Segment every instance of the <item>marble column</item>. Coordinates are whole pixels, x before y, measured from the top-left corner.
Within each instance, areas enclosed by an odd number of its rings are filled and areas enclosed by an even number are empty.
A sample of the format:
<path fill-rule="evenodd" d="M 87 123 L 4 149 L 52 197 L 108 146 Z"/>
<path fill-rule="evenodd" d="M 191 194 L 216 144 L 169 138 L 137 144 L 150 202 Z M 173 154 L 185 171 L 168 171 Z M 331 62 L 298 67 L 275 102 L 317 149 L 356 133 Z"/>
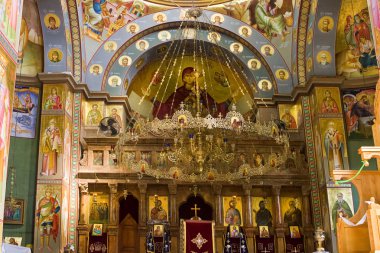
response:
<path fill-rule="evenodd" d="M 250 252 L 254 252 L 254 231 L 253 227 L 252 210 L 252 202 L 251 198 L 252 186 L 251 184 L 244 184 L 243 187 L 243 191 L 244 195 L 243 202 L 244 222 L 243 224 L 245 228 L 247 243 L 248 251 Z"/>
<path fill-rule="evenodd" d="M 305 252 L 313 252 L 314 250 L 314 242 L 313 233 L 314 231 L 313 226 L 311 220 L 310 199 L 311 188 L 310 185 L 303 185 L 302 188 L 302 213 L 303 221 L 302 219 L 303 225 L 303 231 L 305 238 Z"/>
<path fill-rule="evenodd" d="M 116 221 L 117 213 L 117 207 L 118 203 L 117 196 L 117 184 L 108 184 L 110 191 L 110 205 L 109 224 L 112 225 L 116 225 L 119 223 Z"/>
<path fill-rule="evenodd" d="M 275 185 L 271 187 L 272 188 L 273 203 L 275 214 L 275 223 L 274 223 L 276 227 L 283 226 L 283 220 L 281 212 L 281 205 L 280 198 L 281 186 Z"/>
<path fill-rule="evenodd" d="M 89 223 L 89 210 L 90 210 L 88 206 L 89 202 L 88 185 L 88 183 L 80 183 L 78 184 L 80 191 L 80 212 L 79 223 L 80 225 L 84 225 Z"/>
<path fill-rule="evenodd" d="M 88 184 L 89 183 L 79 183 L 78 186 L 79 186 L 80 194 L 80 211 L 79 220 L 77 228 L 78 244 L 78 253 L 87 253 L 88 251 L 89 232 L 91 227 L 91 225 L 89 225 L 89 211 L 90 209 L 88 205 L 89 203 Z"/>
<path fill-rule="evenodd" d="M 244 218 L 244 226 L 247 227 L 251 227 L 253 226 L 252 217 L 252 210 L 251 195 L 252 185 L 248 184 L 244 184 L 243 186 L 244 194 L 244 200 L 245 204 L 244 213 L 245 213 Z"/>
<path fill-rule="evenodd" d="M 177 204 L 177 200 L 176 196 L 177 192 L 177 184 L 168 184 L 169 196 L 169 202 L 170 206 L 169 210 L 170 216 L 169 223 L 170 221 L 171 226 L 177 226 L 178 224 L 178 219 Z"/>
<path fill-rule="evenodd" d="M 118 204 L 117 193 L 117 183 L 115 184 L 108 184 L 110 191 L 110 199 L 109 218 L 108 235 L 107 233 L 108 241 L 108 248 L 109 252 L 117 252 L 118 250 L 118 221 L 116 220 L 118 207 L 119 203 Z"/>
<path fill-rule="evenodd" d="M 144 227 L 146 226 L 147 217 L 146 213 L 147 207 L 146 208 L 147 201 L 146 197 L 147 185 L 146 183 L 139 183 L 138 186 L 140 194 L 139 213 L 139 226 Z"/>
<path fill-rule="evenodd" d="M 211 187 L 213 187 L 213 190 L 215 202 L 215 212 L 216 226 L 223 226 L 224 222 L 223 224 L 222 204 L 222 196 L 221 198 L 222 185 L 218 184 L 215 184 Z"/>
<path fill-rule="evenodd" d="M 274 229 L 276 238 L 275 242 L 276 242 L 277 249 L 276 252 L 285 252 L 286 245 L 285 240 L 285 231 L 281 210 L 281 205 L 280 198 L 281 186 L 277 185 L 273 185 L 272 187 L 272 191 L 273 203 L 275 214 L 275 223 Z"/>

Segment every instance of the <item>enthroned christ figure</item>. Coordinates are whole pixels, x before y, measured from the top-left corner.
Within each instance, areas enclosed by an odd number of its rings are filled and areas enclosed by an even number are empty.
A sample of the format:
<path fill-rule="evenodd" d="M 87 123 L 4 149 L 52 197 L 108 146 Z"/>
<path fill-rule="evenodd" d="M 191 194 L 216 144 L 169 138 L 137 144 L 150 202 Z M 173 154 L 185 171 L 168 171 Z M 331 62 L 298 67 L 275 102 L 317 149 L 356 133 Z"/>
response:
<path fill-rule="evenodd" d="M 196 87 L 197 77 L 199 77 L 199 73 L 192 67 L 186 67 L 182 72 L 182 79 L 183 85 L 175 90 L 175 92 L 169 96 L 167 100 L 163 102 L 156 101 L 153 108 L 153 116 L 161 119 L 165 118 L 166 115 L 171 116 L 178 108 L 182 101 L 186 103 L 189 100 L 193 100 L 194 103 L 196 103 Z M 227 113 L 228 107 L 228 103 L 224 102 L 218 103 L 208 94 L 206 90 L 200 90 L 200 100 L 201 104 L 209 110 L 209 113 L 216 117 L 220 112 L 223 117 Z"/>

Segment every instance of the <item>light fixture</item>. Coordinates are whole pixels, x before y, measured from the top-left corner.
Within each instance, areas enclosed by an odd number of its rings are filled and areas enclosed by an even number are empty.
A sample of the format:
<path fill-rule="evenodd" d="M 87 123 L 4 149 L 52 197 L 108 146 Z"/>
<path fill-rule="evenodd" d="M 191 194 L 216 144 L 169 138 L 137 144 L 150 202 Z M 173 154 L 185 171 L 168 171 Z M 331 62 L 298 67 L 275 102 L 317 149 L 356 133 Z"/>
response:
<path fill-rule="evenodd" d="M 207 71 L 207 61 L 205 47 L 197 36 L 200 26 L 196 21 L 202 14 L 202 10 L 198 8 L 192 8 L 187 11 L 187 17 L 195 30 L 195 35 L 192 39 L 194 47 L 192 52 L 194 67 L 191 73 L 193 79 L 191 91 L 185 91 L 192 94 L 192 104 L 180 102 L 179 108 L 174 108 L 174 98 L 169 111 L 173 114 L 151 120 L 141 117 L 133 118 L 133 125 L 120 135 L 115 148 L 118 164 L 139 173 L 140 179 L 144 174 L 158 179 L 171 179 L 188 182 L 223 181 L 231 181 L 245 179 L 262 174 L 266 170 L 282 165 L 289 157 L 289 138 L 279 123 L 273 120 L 265 122 L 253 121 L 244 118 L 242 114 L 237 110 L 231 85 L 226 73 L 219 73 L 219 77 L 223 76 L 224 83 L 229 89 L 232 100 L 229 106 L 229 110 L 218 114 L 211 110 L 208 101 L 209 97 L 206 80 L 212 80 L 205 77 L 211 71 Z M 243 159 L 237 167 L 236 162 L 239 157 L 239 152 L 238 148 L 241 142 L 259 140 L 273 140 L 282 151 L 271 154 L 272 158 L 270 163 L 259 163 L 253 166 Z M 132 161 L 123 157 L 129 145 L 133 145 L 145 138 L 154 138 L 164 140 L 163 148 L 158 154 L 159 165 L 151 164 L 144 160 Z M 244 75 L 240 69 L 232 68 L 239 65 L 237 62 L 233 63 L 234 57 L 229 56 L 218 47 L 216 41 L 213 46 L 220 64 L 227 65 L 231 70 L 231 75 L 237 85 L 236 89 L 244 95 L 250 94 L 242 79 Z M 169 80 L 174 76 L 181 76 L 181 72 L 173 75 L 173 71 L 178 63 L 177 59 L 183 59 L 185 48 L 183 41 L 190 40 L 183 32 L 179 32 L 181 41 L 170 44 L 180 48 L 173 51 L 170 61 L 174 63 L 167 68 L 157 91 L 168 89 L 164 85 L 164 80 Z M 150 83 L 140 102 L 152 93 Z M 256 109 L 254 102 L 246 100 L 249 109 Z M 199 77 L 204 77 L 204 83 L 200 84 Z M 185 69 L 180 62 L 179 71 Z M 212 25 L 208 25 L 208 29 L 211 34 Z M 160 73 L 162 65 L 155 72 Z M 185 27 L 181 24 L 182 31 L 189 27 Z M 177 89 L 177 84 L 174 93 L 175 98 Z M 163 61 L 169 56 L 165 55 Z M 157 95 L 153 98 L 156 102 Z M 172 51 L 168 49 L 167 54 Z M 223 71 L 223 67 L 219 68 Z"/>

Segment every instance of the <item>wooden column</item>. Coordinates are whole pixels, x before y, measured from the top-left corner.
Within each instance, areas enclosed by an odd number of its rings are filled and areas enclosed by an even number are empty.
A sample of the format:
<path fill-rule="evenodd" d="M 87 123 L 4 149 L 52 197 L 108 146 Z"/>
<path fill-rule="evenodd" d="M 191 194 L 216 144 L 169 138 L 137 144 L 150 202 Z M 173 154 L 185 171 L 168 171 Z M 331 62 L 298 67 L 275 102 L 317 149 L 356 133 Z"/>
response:
<path fill-rule="evenodd" d="M 177 192 L 177 184 L 168 184 L 168 188 L 170 197 L 169 196 L 170 212 L 170 219 L 169 219 L 171 226 L 176 226 L 178 225 L 177 208 L 177 200 L 176 196 Z"/>
<path fill-rule="evenodd" d="M 308 185 L 303 185 L 302 188 L 302 211 L 303 223 L 304 227 L 311 226 L 311 221 L 310 202 L 310 197 L 311 187 Z"/>
<path fill-rule="evenodd" d="M 89 210 L 88 206 L 89 202 L 88 185 L 88 183 L 79 183 L 80 195 L 80 212 L 79 223 L 80 225 L 84 225 L 89 223 L 89 214 L 88 216 Z"/>
<path fill-rule="evenodd" d="M 276 241 L 277 248 L 276 252 L 285 252 L 285 245 L 286 247 L 285 240 L 285 232 L 282 215 L 281 212 L 281 205 L 280 198 L 281 186 L 275 185 L 272 188 L 273 204 L 275 212 L 275 234 L 276 238 L 275 243 Z"/>
<path fill-rule="evenodd" d="M 87 225 L 79 225 L 77 226 L 78 236 L 78 253 L 88 253 L 89 232 L 89 226 Z"/>
<path fill-rule="evenodd" d="M 145 227 L 147 218 L 146 215 L 146 201 L 147 203 L 146 196 L 147 184 L 145 183 L 139 183 L 138 186 L 140 192 L 140 196 L 139 220 L 139 226 Z"/>
<path fill-rule="evenodd" d="M 244 217 L 245 221 L 244 220 L 245 225 L 243 226 L 247 227 L 251 227 L 253 226 L 252 217 L 252 210 L 251 195 L 252 185 L 248 184 L 244 184 L 243 186 L 245 202 L 245 213 Z"/>
<path fill-rule="evenodd" d="M 118 252 L 118 222 L 116 219 L 117 216 L 116 211 L 118 210 L 117 205 L 118 207 L 117 190 L 117 184 L 108 184 L 110 191 L 110 207 L 108 232 L 107 236 L 108 238 L 108 251 L 111 252 Z"/>
<path fill-rule="evenodd" d="M 222 190 L 222 185 L 218 184 L 216 184 L 212 186 L 213 188 L 215 203 L 215 210 L 216 226 L 223 226 L 224 222 L 223 224 L 222 204 L 221 192 Z"/>
<path fill-rule="evenodd" d="M 313 234 L 314 230 L 311 221 L 310 199 L 311 187 L 308 185 L 303 185 L 302 188 L 302 213 L 303 221 L 302 219 L 303 226 L 303 230 L 305 241 L 305 252 L 313 252 L 314 250 L 314 241 Z"/>

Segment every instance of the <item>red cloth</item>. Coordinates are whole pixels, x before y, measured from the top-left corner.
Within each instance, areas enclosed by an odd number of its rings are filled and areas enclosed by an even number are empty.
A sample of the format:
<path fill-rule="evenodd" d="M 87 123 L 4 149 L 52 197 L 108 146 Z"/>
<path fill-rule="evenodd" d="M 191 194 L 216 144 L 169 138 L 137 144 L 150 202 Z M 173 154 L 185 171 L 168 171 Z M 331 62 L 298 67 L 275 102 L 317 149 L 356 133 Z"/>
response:
<path fill-rule="evenodd" d="M 163 237 L 155 237 L 153 238 L 154 244 L 154 252 L 157 253 L 162 253 L 164 248 L 163 239 Z"/>
<path fill-rule="evenodd" d="M 241 251 L 241 238 L 230 238 L 229 241 L 230 239 L 231 253 L 240 253 Z"/>
<path fill-rule="evenodd" d="M 194 253 L 192 252 L 201 253 L 205 252 L 210 253 L 216 253 L 213 240 L 214 236 L 213 229 L 213 223 L 210 221 L 193 221 L 189 220 L 185 222 L 185 253 Z"/>
<path fill-rule="evenodd" d="M 286 244 L 286 253 L 292 253 L 296 251 L 298 253 L 305 253 L 304 248 L 303 239 L 302 235 L 301 238 L 291 238 L 290 236 L 286 236 L 285 238 Z"/>
<path fill-rule="evenodd" d="M 90 235 L 89 238 L 88 253 L 107 253 L 108 251 L 107 237 L 107 233 L 102 233 L 102 235 L 100 236 L 94 236 Z"/>
<path fill-rule="evenodd" d="M 265 238 L 261 238 L 258 236 L 257 235 L 255 239 L 256 243 L 256 252 L 261 253 L 261 252 L 266 253 L 273 253 L 275 252 L 274 237 Z"/>

